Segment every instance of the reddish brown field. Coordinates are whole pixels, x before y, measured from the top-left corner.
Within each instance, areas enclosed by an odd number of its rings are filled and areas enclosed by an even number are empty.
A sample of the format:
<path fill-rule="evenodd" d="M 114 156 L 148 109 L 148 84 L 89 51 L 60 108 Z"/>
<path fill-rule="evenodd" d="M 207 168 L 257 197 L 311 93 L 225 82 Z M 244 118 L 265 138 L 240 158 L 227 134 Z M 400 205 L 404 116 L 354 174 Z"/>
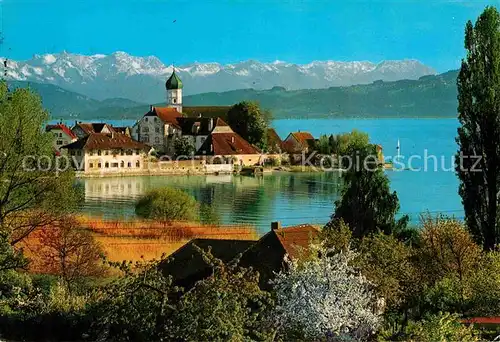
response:
<path fill-rule="evenodd" d="M 203 225 L 199 223 L 179 222 L 167 223 L 134 219 L 129 221 L 111 220 L 83 216 L 78 218 L 81 227 L 92 232 L 96 241 L 98 242 L 107 258 L 111 261 L 132 261 L 158 259 L 164 254 L 169 255 L 191 239 L 200 238 L 246 240 L 258 240 L 258 234 L 252 226 L 225 226 Z M 26 254 L 31 260 L 31 272 L 43 272 L 42 266 L 37 263 L 37 254 L 39 243 L 39 234 L 35 231 L 21 244 Z"/>

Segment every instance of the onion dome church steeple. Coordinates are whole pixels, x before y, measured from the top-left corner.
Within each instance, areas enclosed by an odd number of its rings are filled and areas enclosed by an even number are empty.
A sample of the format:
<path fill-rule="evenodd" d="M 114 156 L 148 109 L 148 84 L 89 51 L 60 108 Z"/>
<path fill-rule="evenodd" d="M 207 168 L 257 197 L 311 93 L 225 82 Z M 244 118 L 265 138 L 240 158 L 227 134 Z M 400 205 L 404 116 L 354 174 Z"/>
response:
<path fill-rule="evenodd" d="M 172 74 L 166 82 L 165 87 L 166 85 L 167 99 L 167 107 L 176 108 L 178 112 L 182 112 L 182 90 L 183 86 L 182 82 L 176 73 L 174 67 Z"/>
<path fill-rule="evenodd" d="M 167 90 L 182 89 L 183 87 L 182 81 L 180 79 L 177 75 L 174 68 L 173 72 L 170 77 L 166 82 L 166 88 Z"/>

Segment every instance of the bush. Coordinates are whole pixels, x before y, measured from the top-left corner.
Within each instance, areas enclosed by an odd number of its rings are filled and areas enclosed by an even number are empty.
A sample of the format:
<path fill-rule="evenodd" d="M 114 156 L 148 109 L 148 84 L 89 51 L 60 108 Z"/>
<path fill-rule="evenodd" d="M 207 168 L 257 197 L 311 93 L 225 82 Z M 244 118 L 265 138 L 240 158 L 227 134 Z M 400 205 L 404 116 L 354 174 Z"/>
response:
<path fill-rule="evenodd" d="M 467 327 L 460 323 L 457 315 L 446 313 L 440 313 L 437 315 L 429 316 L 428 318 L 417 322 L 411 322 L 405 330 L 405 340 L 423 342 L 448 341 L 475 342 L 480 340 L 472 327 Z"/>
<path fill-rule="evenodd" d="M 194 197 L 181 190 L 167 187 L 155 189 L 148 192 L 138 200 L 135 207 L 135 211 L 138 216 L 143 218 L 160 220 L 165 221 L 172 221 L 176 220 L 181 221 L 197 221 L 198 217 L 198 204 Z"/>

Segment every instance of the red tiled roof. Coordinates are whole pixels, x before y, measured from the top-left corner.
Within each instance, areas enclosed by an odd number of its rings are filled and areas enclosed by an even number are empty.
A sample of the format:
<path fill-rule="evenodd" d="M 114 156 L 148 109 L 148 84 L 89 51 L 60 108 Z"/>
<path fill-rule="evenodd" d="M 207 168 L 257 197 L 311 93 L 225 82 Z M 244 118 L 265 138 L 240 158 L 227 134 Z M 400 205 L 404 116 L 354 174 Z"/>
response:
<path fill-rule="evenodd" d="M 161 120 L 166 123 L 169 123 L 174 125 L 178 125 L 177 120 L 177 118 L 182 117 L 182 114 L 177 111 L 176 108 L 164 107 L 153 107 L 153 113 Z"/>
<path fill-rule="evenodd" d="M 260 154 L 260 151 L 249 143 L 235 132 L 221 133 L 215 132 L 209 135 L 197 153 L 199 155 L 212 155 L 219 156 L 252 154 Z M 223 124 L 224 121 L 220 120 Z"/>
<path fill-rule="evenodd" d="M 316 238 L 319 232 L 319 230 L 313 226 L 308 224 L 288 227 L 272 230 L 272 233 L 274 233 L 288 255 L 293 258 L 299 257 L 302 252 L 307 251 L 312 240 Z"/>
<path fill-rule="evenodd" d="M 309 140 L 314 140 L 314 137 L 308 132 L 295 132 L 291 133 L 296 139 L 298 142 L 304 145 L 307 145 Z"/>
<path fill-rule="evenodd" d="M 462 319 L 461 322 L 465 324 L 493 324 L 500 325 L 500 317 L 472 317 L 474 318 L 470 318 Z"/>
<path fill-rule="evenodd" d="M 150 148 L 147 145 L 140 142 L 134 140 L 130 137 L 124 134 L 118 133 L 107 134 L 103 133 L 91 133 L 80 140 L 64 146 L 61 148 L 72 149 L 83 149 L 87 150 L 94 149 L 141 149 L 146 150 Z"/>
<path fill-rule="evenodd" d="M 47 132 L 52 130 L 55 129 L 59 129 L 61 130 L 72 139 L 76 139 L 77 138 L 75 134 L 70 130 L 71 129 L 64 124 L 60 123 L 58 124 L 52 125 L 48 125 L 46 126 L 46 130 Z"/>

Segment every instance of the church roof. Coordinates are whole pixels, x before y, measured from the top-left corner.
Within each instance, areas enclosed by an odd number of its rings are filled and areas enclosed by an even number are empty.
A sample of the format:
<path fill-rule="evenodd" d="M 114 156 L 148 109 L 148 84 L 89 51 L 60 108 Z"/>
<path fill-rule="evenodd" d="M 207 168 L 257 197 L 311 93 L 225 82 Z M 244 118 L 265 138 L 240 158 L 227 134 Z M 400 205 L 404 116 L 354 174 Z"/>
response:
<path fill-rule="evenodd" d="M 178 89 L 182 89 L 183 87 L 182 81 L 180 79 L 175 72 L 175 69 L 172 74 L 168 80 L 166 82 L 166 89 L 169 90 Z"/>

